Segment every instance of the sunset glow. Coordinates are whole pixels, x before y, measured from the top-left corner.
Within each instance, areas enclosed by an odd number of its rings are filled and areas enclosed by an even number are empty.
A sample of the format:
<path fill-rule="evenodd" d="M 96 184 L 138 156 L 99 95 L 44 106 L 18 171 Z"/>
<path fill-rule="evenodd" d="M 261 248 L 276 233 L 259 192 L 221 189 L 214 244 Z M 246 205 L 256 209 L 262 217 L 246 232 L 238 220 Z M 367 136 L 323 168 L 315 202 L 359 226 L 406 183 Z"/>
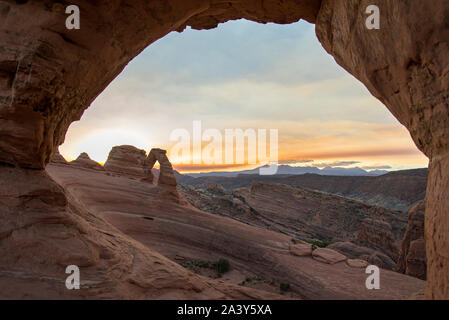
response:
<path fill-rule="evenodd" d="M 174 129 L 184 129 L 191 133 L 193 121 L 201 120 L 205 129 L 216 129 L 223 133 L 225 129 L 277 129 L 279 133 L 279 163 L 300 166 L 337 166 L 395 170 L 427 166 L 427 158 L 416 148 L 407 131 L 359 82 L 338 66 L 322 48 L 315 36 L 313 26 L 303 22 L 285 26 L 275 25 L 261 25 L 246 21 L 234 21 L 209 31 L 185 30 L 183 34 L 173 33 L 155 43 L 129 64 L 123 73 L 104 91 L 87 111 L 80 122 L 73 124 L 60 151 L 68 160 L 73 160 L 82 152 L 86 152 L 96 161 L 104 163 L 111 148 L 116 145 L 129 144 L 148 151 L 153 147 L 166 149 L 175 168 L 181 172 L 215 171 L 220 170 L 232 171 L 253 168 L 258 165 L 228 163 L 218 164 L 196 164 L 169 153 L 174 144 L 169 138 Z M 192 150 L 191 159 L 200 156 Z"/>

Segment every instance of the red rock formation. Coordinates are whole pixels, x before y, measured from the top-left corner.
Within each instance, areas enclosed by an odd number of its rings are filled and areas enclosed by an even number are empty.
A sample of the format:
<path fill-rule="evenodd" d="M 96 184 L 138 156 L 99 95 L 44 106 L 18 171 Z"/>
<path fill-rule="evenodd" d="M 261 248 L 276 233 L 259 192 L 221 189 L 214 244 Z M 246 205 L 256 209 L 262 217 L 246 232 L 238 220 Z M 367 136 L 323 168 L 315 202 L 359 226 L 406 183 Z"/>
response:
<path fill-rule="evenodd" d="M 360 246 L 351 242 L 337 242 L 328 246 L 329 249 L 335 250 L 345 255 L 349 258 L 354 259 L 367 261 L 370 264 L 372 264 L 384 269 L 393 270 L 396 264 L 392 259 L 383 253 L 377 250 L 371 248 Z"/>
<path fill-rule="evenodd" d="M 56 149 L 56 150 L 51 158 L 50 163 L 54 164 L 67 165 L 68 163 L 65 158 L 61 155 L 58 149 Z"/>
<path fill-rule="evenodd" d="M 325 263 L 330 264 L 334 264 L 340 262 L 346 261 L 347 257 L 340 253 L 334 250 L 326 248 L 318 248 L 314 250 L 313 249 L 312 255 L 315 260 Z"/>
<path fill-rule="evenodd" d="M 89 169 L 104 171 L 104 167 L 95 161 L 91 159 L 87 153 L 81 153 L 76 160 L 70 162 L 69 164 L 73 166 L 81 167 Z"/>
<path fill-rule="evenodd" d="M 410 132 L 415 143 L 430 159 L 428 188 L 426 198 L 425 236 L 427 255 L 427 282 L 426 297 L 434 299 L 449 299 L 449 221 L 447 217 L 449 181 L 449 132 L 448 77 L 449 65 L 447 61 L 449 55 L 447 43 L 449 36 L 449 27 L 447 23 L 449 18 L 448 3 L 442 0 L 434 1 L 411 0 L 407 1 L 378 1 L 382 17 L 380 30 L 366 30 L 364 8 L 359 0 L 323 0 L 316 22 L 316 33 L 324 48 L 333 55 L 337 63 L 361 81 L 375 97 L 385 104 L 392 113 Z"/>
<path fill-rule="evenodd" d="M 291 254 L 289 245 L 293 243 L 291 236 L 251 226 L 228 218 L 210 214 L 183 204 L 168 197 L 165 189 L 123 176 L 106 175 L 101 172 L 68 166 L 57 166 L 49 165 L 46 170 L 65 190 L 79 200 L 96 220 L 99 216 L 133 239 L 175 261 L 180 261 L 180 257 L 189 260 L 215 261 L 222 257 L 229 260 L 234 271 L 250 272 L 278 283 L 282 282 L 290 283 L 292 290 L 305 299 L 394 299 L 409 295 L 424 288 L 424 281 L 387 270 L 381 270 L 383 284 L 381 290 L 366 290 L 365 286 L 366 274 L 361 270 L 350 268 L 344 263 L 327 264 L 316 260 L 309 256 L 296 256 Z M 162 291 L 166 290 L 173 294 L 189 280 L 175 273 L 175 279 L 170 279 L 173 269 L 169 268 L 165 275 L 146 273 L 139 276 L 154 279 L 153 285 Z M 142 262 L 142 269 L 148 263 L 157 264 L 157 259 L 147 261 L 137 258 L 136 265 Z M 110 233 L 110 229 L 101 227 L 100 230 Z M 172 291 L 170 286 L 176 282 L 176 286 Z M 180 292 L 181 297 L 186 296 L 187 292 Z M 135 272 L 126 270 L 125 265 L 123 273 Z M 203 290 L 199 295 L 207 295 Z M 296 244 L 303 243 L 295 239 Z M 102 192 L 91 192 L 98 189 Z M 212 287 L 214 282 L 208 282 Z M 199 297 L 193 294 L 192 298 Z"/>
<path fill-rule="evenodd" d="M 165 186 L 176 187 L 177 183 L 173 168 L 169 160 L 166 155 L 166 150 L 154 148 L 150 152 L 145 162 L 145 166 L 147 174 L 151 180 L 153 167 L 157 161 L 160 165 L 160 170 L 158 180 L 158 185 Z"/>
<path fill-rule="evenodd" d="M 376 249 L 386 254 L 396 262 L 398 258 L 399 249 L 396 245 L 396 240 L 393 235 L 391 225 L 384 221 L 367 218 L 363 222 L 361 227 L 357 235 L 355 242 L 363 246 L 371 248 Z"/>
<path fill-rule="evenodd" d="M 430 159 L 429 181 L 426 202 L 426 236 L 428 275 L 426 298 L 449 298 L 449 222 L 447 218 L 449 179 L 449 155 L 448 58 L 449 17 L 448 2 L 443 0 L 429 1 L 416 0 L 378 1 L 382 15 L 380 30 L 368 30 L 365 26 L 365 2 L 358 0 L 278 0 L 220 2 L 209 0 L 180 0 L 160 1 L 133 0 L 96 2 L 77 0 L 84 17 L 81 30 L 67 30 L 65 26 L 66 15 L 62 3 L 36 1 L 0 3 L 0 42 L 3 49 L 0 54 L 0 163 L 9 164 L 22 168 L 43 169 L 49 161 L 54 149 L 62 143 L 67 129 L 72 122 L 80 119 L 83 112 L 106 86 L 121 72 L 128 62 L 150 44 L 174 30 L 180 31 L 189 25 L 195 28 L 214 28 L 221 22 L 242 18 L 260 22 L 292 23 L 302 18 L 316 23 L 316 33 L 323 46 L 341 66 L 365 84 L 369 91 L 382 102 L 409 131 L 415 143 Z"/>
<path fill-rule="evenodd" d="M 350 259 L 346 260 L 347 265 L 354 268 L 365 268 L 370 264 L 367 261 L 359 259 Z"/>
<path fill-rule="evenodd" d="M 312 245 L 304 242 L 301 243 L 291 244 L 290 243 L 289 249 L 290 253 L 295 256 L 311 256 L 312 254 Z"/>
<path fill-rule="evenodd" d="M 144 165 L 146 157 L 146 152 L 133 146 L 127 145 L 123 145 L 121 146 L 116 146 L 112 148 L 109 154 L 106 162 L 104 168 L 108 171 L 130 176 L 142 178 L 146 176 Z"/>
<path fill-rule="evenodd" d="M 0 225 L 0 288 L 0 299 L 207 299 L 275 299 L 280 297 L 275 295 L 215 281 L 197 276 L 140 243 L 125 235 L 98 216 L 87 210 L 85 206 L 66 189 L 54 182 L 45 171 L 14 168 L 0 166 L 0 175 L 4 183 L 0 184 L 0 214 L 2 221 Z M 81 277 L 81 290 L 67 290 L 65 286 L 66 272 L 67 265 L 76 265 L 80 267 Z M 73 172 L 80 176 L 109 178 L 96 170 L 87 170 L 73 166 L 53 166 L 60 170 L 68 169 L 72 176 L 68 179 L 74 181 Z M 88 194 L 100 196 L 102 192 L 91 192 L 99 188 L 90 188 Z"/>
<path fill-rule="evenodd" d="M 408 225 L 402 244 L 396 269 L 397 271 L 426 280 L 426 254 L 424 236 L 424 222 L 425 204 L 424 202 L 420 202 L 410 210 L 408 219 Z"/>
<path fill-rule="evenodd" d="M 294 235 L 302 239 L 313 239 L 339 241 L 352 241 L 362 226 L 362 221 L 367 218 L 376 219 L 384 219 L 397 227 L 393 236 L 393 243 L 401 239 L 406 228 L 406 214 L 363 204 L 359 202 L 328 194 L 279 184 L 253 183 L 250 190 L 244 188 L 233 191 L 234 196 L 245 200 L 245 204 L 253 210 L 253 214 L 249 216 L 249 222 L 255 222 L 256 219 L 270 225 L 270 229 Z M 212 198 L 209 202 L 216 202 L 217 198 Z M 391 236 L 391 226 L 389 232 Z"/>
<path fill-rule="evenodd" d="M 407 212 L 419 201 L 424 200 L 427 186 L 427 181 L 428 177 L 427 168 L 404 170 L 395 171 L 379 176 L 329 176 L 314 174 L 295 175 L 285 176 L 265 176 L 245 174 L 229 179 L 228 177 L 214 176 L 206 176 L 194 178 L 188 175 L 178 175 L 177 178 L 178 183 L 190 185 L 202 189 L 207 188 L 211 185 L 219 185 L 229 190 L 244 187 L 250 187 L 253 182 L 262 182 L 272 184 L 276 183 L 320 191 L 337 195 L 356 200 L 371 205 L 399 211 Z"/>

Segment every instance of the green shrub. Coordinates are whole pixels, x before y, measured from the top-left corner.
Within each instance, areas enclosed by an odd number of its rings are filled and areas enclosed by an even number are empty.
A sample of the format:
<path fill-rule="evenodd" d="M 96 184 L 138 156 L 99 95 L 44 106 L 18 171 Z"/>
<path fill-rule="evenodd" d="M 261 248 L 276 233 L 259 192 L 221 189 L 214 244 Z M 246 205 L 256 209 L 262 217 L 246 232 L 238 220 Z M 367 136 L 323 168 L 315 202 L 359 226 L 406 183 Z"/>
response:
<path fill-rule="evenodd" d="M 284 293 L 290 290 L 290 284 L 288 283 L 280 283 L 280 289 L 281 293 Z"/>
<path fill-rule="evenodd" d="M 324 248 L 330 245 L 331 243 L 332 242 L 328 240 L 322 241 L 309 239 L 305 242 L 312 244 L 312 249 L 313 247 L 313 246 L 321 248 Z"/>
<path fill-rule="evenodd" d="M 220 259 L 215 265 L 217 273 L 222 274 L 229 272 L 231 268 L 231 266 L 228 260 L 226 259 Z"/>

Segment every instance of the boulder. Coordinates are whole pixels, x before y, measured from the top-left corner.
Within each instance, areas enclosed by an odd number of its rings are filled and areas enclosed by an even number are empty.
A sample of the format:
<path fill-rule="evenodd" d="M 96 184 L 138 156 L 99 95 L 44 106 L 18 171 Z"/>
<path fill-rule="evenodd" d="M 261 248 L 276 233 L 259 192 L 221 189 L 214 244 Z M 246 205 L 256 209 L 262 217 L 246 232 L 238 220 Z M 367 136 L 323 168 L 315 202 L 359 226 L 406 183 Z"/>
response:
<path fill-rule="evenodd" d="M 313 258 L 318 261 L 329 264 L 333 264 L 347 260 L 346 256 L 334 250 L 326 248 L 319 248 L 314 250 L 313 249 L 312 256 Z"/>
<path fill-rule="evenodd" d="M 295 256 L 311 256 L 312 254 L 312 245 L 307 243 L 298 243 L 294 244 L 290 244 L 289 249 L 290 254 L 294 255 Z"/>
<path fill-rule="evenodd" d="M 370 264 L 375 265 L 379 267 L 384 269 L 393 270 L 395 266 L 395 262 L 391 258 L 379 251 L 374 249 L 361 246 L 355 244 L 351 242 L 337 242 L 328 246 L 329 249 L 335 250 L 345 255 L 351 259 L 358 259 L 367 261 Z"/>
<path fill-rule="evenodd" d="M 354 268 L 365 268 L 370 264 L 366 261 L 361 259 L 350 259 L 346 260 L 347 265 Z"/>

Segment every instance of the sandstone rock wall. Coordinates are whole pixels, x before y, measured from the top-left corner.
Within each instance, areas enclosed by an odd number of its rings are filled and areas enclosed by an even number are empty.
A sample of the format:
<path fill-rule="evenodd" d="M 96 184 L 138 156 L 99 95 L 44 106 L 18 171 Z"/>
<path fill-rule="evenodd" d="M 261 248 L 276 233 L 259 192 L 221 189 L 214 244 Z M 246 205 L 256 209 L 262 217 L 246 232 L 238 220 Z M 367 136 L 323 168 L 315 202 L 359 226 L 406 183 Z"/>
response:
<path fill-rule="evenodd" d="M 50 163 L 57 164 L 61 164 L 65 165 L 68 164 L 68 163 L 65 158 L 61 155 L 58 149 L 56 149 L 56 150 L 51 158 Z"/>
<path fill-rule="evenodd" d="M 396 240 L 393 235 L 391 226 L 389 223 L 380 220 L 367 218 L 363 222 L 361 227 L 359 231 L 355 242 L 364 246 L 371 248 L 376 249 L 388 255 L 393 261 L 397 261 L 398 257 L 399 250 L 396 244 Z"/>
<path fill-rule="evenodd" d="M 420 202 L 410 210 L 408 219 L 408 226 L 403 240 L 396 270 L 403 273 L 425 280 L 426 278 L 426 253 L 424 237 L 425 202 Z"/>
<path fill-rule="evenodd" d="M 448 1 L 390 0 L 376 1 L 381 11 L 381 30 L 366 30 L 364 23 L 366 16 L 363 11 L 373 1 L 361 0 L 323 0 L 316 22 L 316 33 L 324 48 L 335 58 L 336 62 L 361 81 L 373 95 L 383 102 L 392 113 L 409 131 L 418 148 L 430 158 L 429 179 L 426 200 L 426 236 L 428 277 L 426 293 L 426 297 L 436 299 L 449 298 L 449 222 L 448 215 L 449 199 L 446 194 L 449 187 L 449 110 L 448 100 L 449 94 L 449 65 L 447 61 L 449 49 Z"/>

